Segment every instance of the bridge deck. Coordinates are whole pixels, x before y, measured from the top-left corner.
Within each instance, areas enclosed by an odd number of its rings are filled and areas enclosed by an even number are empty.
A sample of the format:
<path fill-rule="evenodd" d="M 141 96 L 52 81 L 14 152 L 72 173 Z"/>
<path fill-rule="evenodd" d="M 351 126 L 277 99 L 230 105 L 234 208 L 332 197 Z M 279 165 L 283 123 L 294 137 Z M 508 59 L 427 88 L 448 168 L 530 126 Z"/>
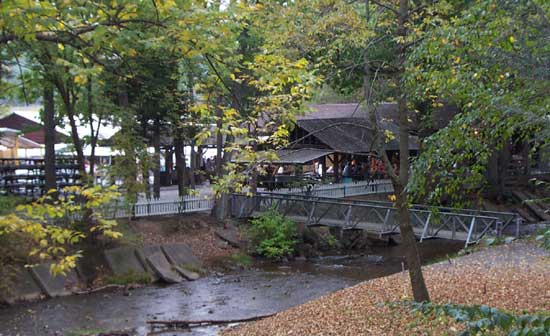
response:
<path fill-rule="evenodd" d="M 362 221 L 350 226 L 346 224 L 344 220 L 324 218 L 316 223 L 307 226 L 321 226 L 336 227 L 345 230 L 352 230 L 357 229 L 366 231 L 366 232 L 382 236 L 382 235 L 397 234 L 400 232 L 398 226 L 395 230 L 389 231 L 385 231 L 384 225 L 380 223 Z M 437 235 L 438 238 L 451 239 L 453 240 L 466 241 L 468 237 L 468 233 L 463 231 L 440 230 Z M 286 217 L 298 223 L 308 223 L 308 217 L 304 216 L 290 215 Z M 417 237 L 424 239 L 432 238 L 430 235 L 422 237 L 423 229 L 418 227 L 413 227 L 414 232 Z M 254 217 L 259 216 L 262 212 L 255 212 L 251 215 Z"/>
<path fill-rule="evenodd" d="M 399 223 L 396 209 L 385 204 L 369 202 L 348 201 L 342 199 L 300 195 L 291 195 L 259 194 L 252 197 L 248 197 L 244 195 L 233 195 L 231 209 L 233 216 L 240 218 L 254 216 L 271 209 L 275 209 L 282 214 L 295 221 L 304 223 L 309 226 L 325 226 L 338 227 L 345 230 L 354 229 L 360 229 L 379 235 L 399 233 Z M 454 209 L 448 208 L 430 209 L 426 207 L 416 206 L 410 209 L 410 223 L 415 233 L 421 240 L 429 238 L 444 238 L 464 241 L 466 245 L 478 242 L 481 238 L 487 234 L 501 235 L 504 228 L 513 223 L 520 224 L 521 220 L 519 216 L 509 213 L 486 212 L 468 209 Z"/>

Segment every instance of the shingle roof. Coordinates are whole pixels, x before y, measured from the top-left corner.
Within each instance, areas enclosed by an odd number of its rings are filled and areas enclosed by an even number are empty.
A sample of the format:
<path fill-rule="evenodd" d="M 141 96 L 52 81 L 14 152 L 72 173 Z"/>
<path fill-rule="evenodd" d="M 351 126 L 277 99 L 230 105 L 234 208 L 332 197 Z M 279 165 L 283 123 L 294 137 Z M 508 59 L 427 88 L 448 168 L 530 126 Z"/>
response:
<path fill-rule="evenodd" d="M 45 144 L 45 131 L 44 126 L 32 120 L 26 118 L 15 113 L 12 114 L 0 119 L 0 127 L 5 127 L 18 130 L 22 132 L 25 138 L 30 140 L 39 144 Z M 67 136 L 61 133 L 56 131 L 55 138 L 55 143 L 61 143 L 67 141 Z"/>
<path fill-rule="evenodd" d="M 335 151 L 346 153 L 366 153 L 375 151 L 373 137 L 373 129 L 369 121 L 364 119 L 348 118 L 336 118 L 332 119 L 317 119 L 299 120 L 296 124 L 317 138 L 331 149 Z M 392 122 L 381 121 L 380 126 L 382 131 L 391 131 L 396 138 L 397 137 L 398 127 Z M 386 150 L 399 150 L 399 142 L 394 138 L 385 143 Z M 419 149 L 417 136 L 410 136 L 410 149 L 415 151 Z"/>
<path fill-rule="evenodd" d="M 328 150 L 308 148 L 303 148 L 299 149 L 291 149 L 277 150 L 276 152 L 278 160 L 273 161 L 273 163 L 286 164 L 304 164 L 319 158 L 333 153 L 333 150 Z"/>
<path fill-rule="evenodd" d="M 269 160 L 265 159 L 268 155 L 268 151 L 263 151 L 259 152 L 259 162 L 261 159 L 264 163 L 283 164 L 304 164 L 333 153 L 335 151 L 323 149 L 305 148 L 300 148 L 298 149 L 284 149 L 276 150 L 275 153 L 278 159 L 274 160 Z M 236 157 L 232 158 L 232 162 L 244 163 L 250 161 L 243 160 L 238 157 L 239 153 L 235 153 Z"/>
<path fill-rule="evenodd" d="M 310 105 L 310 111 L 304 115 L 297 117 L 297 120 L 320 119 L 348 118 L 369 119 L 369 115 L 363 106 L 358 103 L 347 103 L 345 104 L 316 104 Z M 376 109 L 376 113 L 378 117 L 389 120 L 397 120 L 398 112 L 396 103 L 384 102 L 377 105 Z"/>

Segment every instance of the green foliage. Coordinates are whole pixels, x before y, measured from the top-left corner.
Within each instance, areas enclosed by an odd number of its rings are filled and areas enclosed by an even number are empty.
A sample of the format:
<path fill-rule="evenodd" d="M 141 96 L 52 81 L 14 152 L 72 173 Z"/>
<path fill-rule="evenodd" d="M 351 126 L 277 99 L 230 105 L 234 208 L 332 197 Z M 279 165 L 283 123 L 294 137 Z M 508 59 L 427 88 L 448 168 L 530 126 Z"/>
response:
<path fill-rule="evenodd" d="M 543 230 L 540 234 L 536 235 L 536 240 L 540 242 L 540 245 L 546 249 L 550 250 L 550 229 L 545 229 L 547 230 Z"/>
<path fill-rule="evenodd" d="M 495 246 L 505 244 L 509 244 L 515 240 L 516 240 L 516 238 L 512 236 L 508 237 L 491 237 L 484 239 L 484 244 L 487 246 Z"/>
<path fill-rule="evenodd" d="M 106 283 L 111 284 L 119 285 L 140 284 L 148 284 L 152 282 L 152 277 L 147 273 L 140 273 L 132 271 L 122 275 L 114 275 L 105 279 Z"/>
<path fill-rule="evenodd" d="M 251 266 L 253 261 L 251 257 L 245 253 L 239 252 L 231 255 L 231 260 L 238 265 L 245 267 L 247 267 Z"/>
<path fill-rule="evenodd" d="M 421 303 L 414 303 L 410 303 L 412 309 L 425 315 L 429 315 L 433 314 L 452 317 L 458 322 L 465 324 L 466 330 L 460 334 L 464 336 L 477 335 L 493 334 L 499 330 L 510 336 L 528 335 L 531 336 L 547 336 L 550 332 L 550 316 L 546 315 L 515 315 L 482 305 L 468 306 L 451 304 L 439 305 L 427 302 Z"/>
<path fill-rule="evenodd" d="M 271 210 L 263 214 L 259 217 L 251 220 L 251 226 L 249 231 L 253 247 L 255 252 L 270 259 L 278 260 L 293 254 L 296 241 L 296 224 L 291 220 L 285 217 L 272 208 Z"/>
<path fill-rule="evenodd" d="M 54 260 L 49 270 L 54 274 L 64 274 L 67 270 L 76 267 L 76 261 L 81 255 L 81 252 L 73 248 L 87 236 L 100 235 L 114 239 L 120 238 L 121 234 L 116 231 L 116 221 L 104 219 L 103 212 L 105 207 L 120 196 L 114 188 L 88 187 L 67 187 L 59 197 L 54 197 L 55 191 L 50 192 L 36 201 L 30 204 L 19 205 L 14 212 L 0 217 L 0 238 L 5 238 L 9 240 L 18 240 L 24 242 L 21 246 L 28 247 L 29 262 L 41 262 L 47 260 Z"/>
<path fill-rule="evenodd" d="M 406 85 L 413 99 L 428 106 L 434 118 L 438 119 L 442 102 L 452 102 L 462 110 L 447 126 L 426 139 L 423 146 L 423 151 L 415 163 L 413 178 L 410 188 L 417 198 L 436 204 L 447 199 L 456 204 L 464 201 L 465 196 L 482 191 L 485 184 L 484 174 L 492 156 L 513 140 L 517 141 L 528 140 L 534 150 L 548 145 L 549 119 L 544 117 L 548 113 L 549 97 L 544 93 L 549 84 L 545 63 L 549 58 L 547 38 L 550 28 L 544 14 L 550 9 L 548 1 L 483 0 L 467 3 L 456 17 L 429 30 L 422 41 L 417 45 L 407 63 Z"/>
<path fill-rule="evenodd" d="M 0 215 L 4 215 L 8 214 L 14 210 L 17 206 L 24 203 L 25 199 L 21 197 L 8 195 L 10 196 L 0 196 Z"/>
<path fill-rule="evenodd" d="M 336 248 L 339 246 L 339 242 L 337 238 L 333 235 L 332 234 L 328 234 L 325 238 L 325 240 L 327 244 L 330 248 Z"/>
<path fill-rule="evenodd" d="M 188 263 L 186 264 L 181 264 L 179 265 L 182 269 L 199 274 L 204 274 L 206 273 L 205 269 L 202 268 L 202 267 L 192 264 Z"/>

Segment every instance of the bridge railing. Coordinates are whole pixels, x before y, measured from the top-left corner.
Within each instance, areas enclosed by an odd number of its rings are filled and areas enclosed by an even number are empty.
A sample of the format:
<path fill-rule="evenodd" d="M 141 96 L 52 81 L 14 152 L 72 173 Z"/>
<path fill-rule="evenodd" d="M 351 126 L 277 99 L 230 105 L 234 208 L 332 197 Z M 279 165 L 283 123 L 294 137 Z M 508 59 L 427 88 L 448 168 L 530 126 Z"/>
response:
<path fill-rule="evenodd" d="M 210 197 L 188 196 L 172 200 L 159 200 L 141 201 L 134 204 L 125 204 L 121 202 L 118 204 L 114 204 L 106 208 L 103 214 L 106 218 L 112 218 L 139 217 L 156 216 L 189 213 L 195 212 L 208 211 L 212 209 L 215 201 Z"/>
<path fill-rule="evenodd" d="M 269 210 L 274 209 L 288 217 L 311 226 L 322 225 L 339 227 L 345 230 L 356 229 L 361 229 L 381 235 L 395 234 L 400 232 L 397 210 L 391 206 L 363 203 L 327 198 L 292 195 L 259 194 L 251 197 L 243 195 L 233 195 L 231 209 L 233 217 L 250 217 Z M 499 217 L 486 215 L 446 211 L 442 212 L 413 208 L 410 212 L 410 223 L 420 240 L 439 237 L 451 239 L 462 240 L 468 245 L 478 241 L 486 234 L 501 235 L 503 227 L 503 222 Z"/>
<path fill-rule="evenodd" d="M 499 224 L 500 228 L 498 232 L 502 232 L 509 227 L 513 227 L 515 230 L 515 235 L 519 237 L 519 230 L 523 220 L 520 215 L 510 212 L 502 212 L 474 209 L 452 208 L 450 207 L 432 206 L 413 204 L 411 208 L 415 210 L 422 210 L 430 212 L 435 216 L 440 213 L 462 214 L 466 214 L 478 216 L 481 218 L 488 217 L 494 217 L 498 218 L 500 222 Z M 374 206 L 389 207 L 393 207 L 393 202 L 369 200 L 348 200 L 338 200 L 341 202 L 356 204 L 365 204 Z M 320 200 L 330 200 L 334 201 L 334 198 L 330 197 L 302 195 L 298 194 L 291 195 L 296 198 L 302 198 Z M 288 195 L 271 193 L 271 195 L 275 195 L 285 197 Z"/>
<path fill-rule="evenodd" d="M 315 185 L 292 188 L 283 188 L 272 192 L 266 191 L 261 193 L 292 195 L 303 195 L 325 197 L 336 198 L 340 198 L 352 196 L 383 193 L 393 193 L 393 186 L 389 180 L 376 180 L 374 181 L 359 181 L 351 183 L 340 183 L 321 185 Z"/>

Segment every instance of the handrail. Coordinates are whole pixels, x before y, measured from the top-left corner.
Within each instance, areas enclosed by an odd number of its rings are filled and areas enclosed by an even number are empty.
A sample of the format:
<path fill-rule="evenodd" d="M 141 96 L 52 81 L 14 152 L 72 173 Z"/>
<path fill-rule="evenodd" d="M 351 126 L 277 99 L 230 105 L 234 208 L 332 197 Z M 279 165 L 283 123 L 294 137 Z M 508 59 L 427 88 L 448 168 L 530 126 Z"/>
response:
<path fill-rule="evenodd" d="M 307 225 L 322 225 L 335 226 L 344 229 L 358 229 L 370 230 L 381 235 L 398 233 L 399 229 L 399 222 L 396 217 L 397 209 L 392 206 L 352 201 L 335 198 L 312 196 L 264 193 L 253 195 L 233 194 L 232 213 L 238 217 L 247 217 L 258 211 L 262 212 L 273 206 L 286 215 L 304 219 Z M 428 209 L 420 208 L 412 208 L 410 212 L 411 224 L 421 240 L 429 238 L 442 237 L 464 240 L 466 245 L 478 242 L 484 235 L 493 232 L 500 236 L 505 226 L 513 220 L 513 217 L 504 222 L 500 217 L 482 213 L 462 212 L 458 209 L 449 208 L 444 211 L 436 213 Z"/>
<path fill-rule="evenodd" d="M 309 201 L 323 204 L 327 204 L 348 205 L 355 206 L 363 208 L 374 208 L 386 210 L 388 209 L 393 210 L 398 210 L 392 206 L 383 206 L 349 202 L 347 200 L 339 201 L 336 199 L 325 197 L 321 197 L 313 196 L 309 198 L 319 198 L 317 199 L 307 199 L 306 197 L 293 199 L 286 196 L 280 195 L 264 195 L 264 193 L 260 193 L 253 196 L 249 196 L 242 194 L 233 194 L 240 197 L 254 198 L 255 197 L 264 197 L 268 198 L 286 200 Z M 487 219 L 500 219 L 492 216 L 479 215 L 473 214 L 467 214 L 455 212 L 444 212 L 444 214 L 451 215 L 469 217 L 473 217 Z M 410 210 L 416 212 L 425 213 L 429 214 L 434 212 L 428 210 L 411 208 Z M 291 197 L 295 197 L 298 195 L 288 195 Z"/>
<path fill-rule="evenodd" d="M 391 202 L 368 200 L 353 200 L 330 197 L 323 196 L 294 194 L 290 195 L 281 193 L 269 193 L 261 192 L 260 195 L 271 195 L 284 198 L 293 197 L 305 199 L 322 199 L 340 202 L 344 204 L 356 204 L 371 205 L 375 207 L 390 208 L 394 208 Z M 475 212 L 479 214 L 483 214 L 484 216 L 497 215 L 508 216 L 515 218 L 519 215 L 511 212 L 502 212 L 472 209 L 455 208 L 449 207 L 431 206 L 416 204 L 412 204 L 411 210 L 434 212 L 428 209 L 435 208 L 441 213 L 447 213 L 451 214 L 464 211 L 465 212 Z M 451 210 L 455 212 L 442 211 L 440 210 Z"/>

